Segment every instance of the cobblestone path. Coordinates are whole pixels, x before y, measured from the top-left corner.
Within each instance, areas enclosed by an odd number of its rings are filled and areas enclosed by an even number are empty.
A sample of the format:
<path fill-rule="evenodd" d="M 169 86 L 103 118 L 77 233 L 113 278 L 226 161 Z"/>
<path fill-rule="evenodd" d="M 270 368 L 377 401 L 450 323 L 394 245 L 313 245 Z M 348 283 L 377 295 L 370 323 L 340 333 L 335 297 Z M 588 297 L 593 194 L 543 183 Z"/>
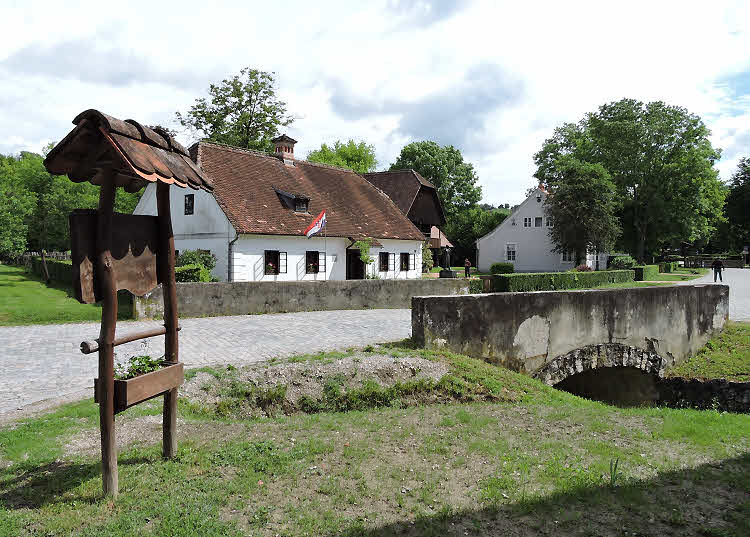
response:
<path fill-rule="evenodd" d="M 189 367 L 220 363 L 239 365 L 254 363 L 271 358 L 399 340 L 411 336 L 411 314 L 409 309 L 380 310 L 327 311 L 245 316 L 182 319 L 179 340 L 181 360 Z M 27 405 L 50 398 L 72 394 L 93 386 L 93 380 L 97 372 L 97 354 L 83 355 L 79 349 L 80 341 L 98 338 L 99 323 L 0 327 L 0 414 L 13 412 Z M 118 358 L 142 354 L 160 355 L 163 351 L 163 336 L 118 346 L 115 350 Z M 157 321 L 118 322 L 118 335 L 159 326 Z"/>

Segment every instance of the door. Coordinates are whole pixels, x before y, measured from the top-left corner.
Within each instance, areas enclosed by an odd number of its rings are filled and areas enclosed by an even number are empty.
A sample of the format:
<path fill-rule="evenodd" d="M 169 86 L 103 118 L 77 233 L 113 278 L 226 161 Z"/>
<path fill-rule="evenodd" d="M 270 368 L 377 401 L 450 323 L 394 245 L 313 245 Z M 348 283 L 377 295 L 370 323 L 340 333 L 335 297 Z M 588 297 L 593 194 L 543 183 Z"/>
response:
<path fill-rule="evenodd" d="M 360 250 L 347 250 L 346 265 L 346 279 L 350 280 L 353 279 L 364 279 L 365 268 L 364 264 L 360 258 Z"/>

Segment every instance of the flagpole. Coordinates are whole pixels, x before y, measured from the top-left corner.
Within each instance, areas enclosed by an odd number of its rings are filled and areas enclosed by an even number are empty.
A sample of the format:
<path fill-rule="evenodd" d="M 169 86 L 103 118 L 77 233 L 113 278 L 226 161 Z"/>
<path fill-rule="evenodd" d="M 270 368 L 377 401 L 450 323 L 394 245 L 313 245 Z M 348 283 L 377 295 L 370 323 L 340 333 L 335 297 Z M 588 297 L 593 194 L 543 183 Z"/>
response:
<path fill-rule="evenodd" d="M 324 226 L 324 258 L 325 264 L 324 281 L 327 281 L 327 269 L 328 265 L 327 254 L 327 214 L 326 217 L 326 223 Z"/>

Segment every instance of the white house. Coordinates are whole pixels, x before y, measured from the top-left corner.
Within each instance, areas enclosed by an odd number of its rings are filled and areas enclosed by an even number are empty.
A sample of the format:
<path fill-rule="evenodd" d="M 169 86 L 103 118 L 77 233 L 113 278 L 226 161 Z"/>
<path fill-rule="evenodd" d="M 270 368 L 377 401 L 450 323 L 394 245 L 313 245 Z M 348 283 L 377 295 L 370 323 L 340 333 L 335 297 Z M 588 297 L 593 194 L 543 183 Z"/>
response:
<path fill-rule="evenodd" d="M 214 192 L 170 190 L 173 229 L 176 250 L 208 250 L 218 258 L 213 274 L 221 281 L 277 281 L 361 279 L 368 276 L 386 279 L 420 278 L 424 235 L 393 202 L 389 197 L 358 174 L 349 170 L 295 159 L 293 149 L 296 141 L 284 135 L 275 139 L 275 156 L 202 141 L 189 149 L 192 157 L 214 184 Z M 135 214 L 156 214 L 156 199 L 154 186 L 149 184 L 135 210 Z M 323 232 L 308 239 L 303 232 L 323 209 L 327 216 L 327 224 Z M 370 256 L 374 261 L 366 266 L 362 263 L 355 242 L 367 238 L 371 239 Z"/>
<path fill-rule="evenodd" d="M 540 187 L 534 190 L 502 223 L 489 233 L 477 240 L 477 265 L 480 272 L 489 272 L 492 264 L 498 262 L 506 262 L 513 263 L 516 272 L 551 272 L 566 271 L 574 268 L 575 256 L 572 252 L 557 253 L 553 251 L 554 245 L 549 237 L 548 228 L 554 224 L 545 214 L 544 208 L 547 192 Z M 599 267 L 597 267 L 596 254 L 591 253 L 586 256 L 585 263 L 594 269 L 599 268 L 606 268 L 607 253 L 599 253 Z"/>

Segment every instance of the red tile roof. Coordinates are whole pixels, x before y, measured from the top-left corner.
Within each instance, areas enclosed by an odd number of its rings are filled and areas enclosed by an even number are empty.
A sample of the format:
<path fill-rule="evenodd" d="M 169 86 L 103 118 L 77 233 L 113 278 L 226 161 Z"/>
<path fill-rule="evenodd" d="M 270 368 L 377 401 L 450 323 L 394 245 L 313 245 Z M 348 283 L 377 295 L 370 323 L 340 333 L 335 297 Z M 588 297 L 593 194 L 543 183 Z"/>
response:
<path fill-rule="evenodd" d="M 303 235 L 304 230 L 322 210 L 327 210 L 327 236 L 333 237 L 424 240 L 423 234 L 415 227 L 386 194 L 373 186 L 361 176 L 350 170 L 299 160 L 294 161 L 294 166 L 287 166 L 279 157 L 203 141 L 189 149 L 215 185 L 214 196 L 238 233 L 248 234 Z M 284 202 L 283 193 L 293 193 L 298 197 L 309 198 L 308 213 L 297 213 Z"/>

